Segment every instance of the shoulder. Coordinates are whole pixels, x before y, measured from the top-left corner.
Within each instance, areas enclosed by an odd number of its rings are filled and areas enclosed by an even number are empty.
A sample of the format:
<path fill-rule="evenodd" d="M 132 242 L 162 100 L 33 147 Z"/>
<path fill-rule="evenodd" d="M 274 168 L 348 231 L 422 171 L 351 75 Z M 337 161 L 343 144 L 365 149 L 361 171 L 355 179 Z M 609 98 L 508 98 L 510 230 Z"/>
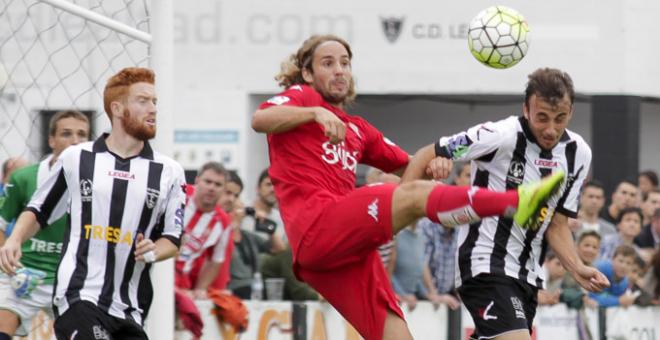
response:
<path fill-rule="evenodd" d="M 34 177 L 38 169 L 39 165 L 39 163 L 35 164 L 32 164 L 16 170 L 11 174 L 10 179 L 21 180 L 28 178 Z"/>
<path fill-rule="evenodd" d="M 509 117 L 496 121 L 489 121 L 476 125 L 474 128 L 479 132 L 494 134 L 504 142 L 508 139 L 513 139 L 522 129 L 520 121 L 520 117 L 516 116 L 509 116 Z"/>
<path fill-rule="evenodd" d="M 580 155 L 586 155 L 591 156 L 592 152 L 591 148 L 581 135 L 571 130 L 567 129 L 565 131 L 569 138 L 568 142 L 572 142 L 576 143 L 577 149 L 577 154 Z"/>
<path fill-rule="evenodd" d="M 153 161 L 159 163 L 163 164 L 164 169 L 169 169 L 174 171 L 183 173 L 183 169 L 181 165 L 176 161 L 170 157 L 158 152 L 154 151 L 153 157 L 154 157 Z"/>
<path fill-rule="evenodd" d="M 316 105 L 320 104 L 322 97 L 317 91 L 308 85 L 297 84 L 289 87 L 280 93 L 266 100 L 265 104 L 277 106 L 282 105 Z"/>

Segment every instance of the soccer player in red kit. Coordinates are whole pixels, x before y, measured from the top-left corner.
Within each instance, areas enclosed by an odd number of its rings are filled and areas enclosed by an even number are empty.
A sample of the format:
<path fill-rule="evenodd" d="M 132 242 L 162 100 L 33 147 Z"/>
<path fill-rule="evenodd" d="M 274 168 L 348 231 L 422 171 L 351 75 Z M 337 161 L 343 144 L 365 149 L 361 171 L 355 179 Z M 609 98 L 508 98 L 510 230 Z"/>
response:
<path fill-rule="evenodd" d="M 268 133 L 270 174 L 280 206 L 287 234 L 294 256 L 294 271 L 298 277 L 312 286 L 350 322 L 365 339 L 412 339 L 377 251 L 378 247 L 416 219 L 425 216 L 446 226 L 458 225 L 476 221 L 483 217 L 497 215 L 511 216 L 522 225 L 529 225 L 537 216 L 540 204 L 561 185 L 563 174 L 556 174 L 539 183 L 506 192 L 493 192 L 477 188 L 448 186 L 429 181 L 420 180 L 400 185 L 386 184 L 366 186 L 355 190 L 356 168 L 358 163 L 364 163 L 390 173 L 403 174 L 410 156 L 361 117 L 346 114 L 343 107 L 355 97 L 351 68 L 352 53 L 348 42 L 333 35 L 311 36 L 295 54 L 282 64 L 282 71 L 276 78 L 285 91 L 263 103 L 253 116 L 252 126 L 257 132 Z"/>

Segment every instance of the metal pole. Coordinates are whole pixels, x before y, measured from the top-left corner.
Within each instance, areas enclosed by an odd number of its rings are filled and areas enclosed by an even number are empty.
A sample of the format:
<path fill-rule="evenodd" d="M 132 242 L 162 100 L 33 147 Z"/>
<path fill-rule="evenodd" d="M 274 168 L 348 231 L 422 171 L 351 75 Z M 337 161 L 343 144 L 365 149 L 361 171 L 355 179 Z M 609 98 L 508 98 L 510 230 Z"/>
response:
<path fill-rule="evenodd" d="M 152 40 L 152 35 L 129 26 L 123 23 L 114 20 L 103 15 L 77 5 L 71 2 L 63 0 L 40 0 L 41 2 L 49 4 L 52 6 L 60 9 L 95 23 L 126 35 L 135 39 L 149 44 Z M 157 3 L 161 1 L 153 1 L 155 7 Z"/>
<path fill-rule="evenodd" d="M 173 100 L 174 69 L 173 50 L 173 0 L 158 0 L 152 2 L 152 19 L 150 25 L 153 38 L 151 48 L 151 65 L 156 75 L 156 91 L 158 99 L 157 128 L 157 135 L 154 141 L 154 149 L 163 154 L 171 156 L 174 143 Z M 174 261 L 172 259 L 155 264 L 151 274 L 154 292 L 154 297 L 147 322 L 146 330 L 150 339 L 174 339 L 175 318 L 174 301 Z"/>

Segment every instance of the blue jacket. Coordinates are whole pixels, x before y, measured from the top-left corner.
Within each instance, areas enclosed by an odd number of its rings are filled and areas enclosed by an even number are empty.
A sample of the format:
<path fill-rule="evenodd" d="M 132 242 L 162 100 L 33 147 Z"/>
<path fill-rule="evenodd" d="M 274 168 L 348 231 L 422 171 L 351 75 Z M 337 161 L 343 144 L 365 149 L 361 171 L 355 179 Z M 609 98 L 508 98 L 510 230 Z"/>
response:
<path fill-rule="evenodd" d="M 614 275 L 612 263 L 610 260 L 603 260 L 596 263 L 597 269 L 603 273 L 607 277 L 610 282 L 611 286 L 598 293 L 589 293 L 590 298 L 596 300 L 600 306 L 604 307 L 619 306 L 619 297 L 625 293 L 628 288 L 628 281 L 627 276 L 617 282 L 614 279 Z"/>

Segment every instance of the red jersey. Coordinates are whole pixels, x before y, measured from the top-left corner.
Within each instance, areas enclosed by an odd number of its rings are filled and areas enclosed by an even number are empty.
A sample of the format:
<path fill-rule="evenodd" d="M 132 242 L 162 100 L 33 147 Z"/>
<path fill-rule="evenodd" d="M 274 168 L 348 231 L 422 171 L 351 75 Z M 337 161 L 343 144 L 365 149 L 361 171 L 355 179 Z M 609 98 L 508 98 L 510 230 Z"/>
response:
<path fill-rule="evenodd" d="M 187 201 L 184 220 L 185 229 L 182 238 L 182 242 L 176 262 L 177 269 L 185 274 L 190 273 L 196 260 L 210 249 L 212 252 L 211 260 L 217 263 L 226 262 L 226 258 L 228 245 L 231 241 L 232 237 L 232 230 L 229 217 L 218 205 L 213 211 L 207 212 L 203 212 L 197 209 L 192 199 L 194 191 L 194 186 L 189 185 L 186 187 Z"/>
<path fill-rule="evenodd" d="M 326 205 L 345 195 L 355 189 L 357 163 L 361 163 L 376 167 L 386 172 L 392 172 L 407 165 L 409 157 L 407 153 L 386 138 L 374 127 L 361 117 L 350 115 L 326 102 L 317 91 L 307 85 L 294 85 L 278 95 L 261 104 L 260 109 L 278 105 L 286 105 L 302 107 L 311 107 L 320 106 L 332 112 L 346 124 L 346 137 L 343 143 L 332 145 L 324 134 L 322 126 L 315 122 L 304 124 L 286 132 L 268 135 L 270 164 L 269 175 L 274 185 L 286 231 L 295 257 L 300 242 L 307 229 L 318 217 Z"/>

